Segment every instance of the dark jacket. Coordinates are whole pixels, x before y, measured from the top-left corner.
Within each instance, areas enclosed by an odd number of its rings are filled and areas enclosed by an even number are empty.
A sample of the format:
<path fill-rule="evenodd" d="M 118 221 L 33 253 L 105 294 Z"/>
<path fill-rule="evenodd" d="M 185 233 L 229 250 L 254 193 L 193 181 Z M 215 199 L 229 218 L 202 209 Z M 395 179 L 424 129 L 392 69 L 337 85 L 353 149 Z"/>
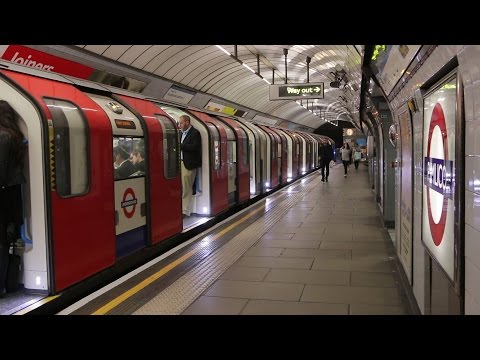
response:
<path fill-rule="evenodd" d="M 130 160 L 126 160 L 116 169 L 114 171 L 114 178 L 115 180 L 120 179 L 127 178 L 135 172 L 137 171 L 134 165 Z"/>
<path fill-rule="evenodd" d="M 0 130 L 0 187 L 6 187 L 24 183 L 27 182 L 23 174 L 23 170 L 22 165 L 15 162 L 14 159 L 14 145 L 13 140 L 10 134 L 4 131 Z"/>
<path fill-rule="evenodd" d="M 327 163 L 331 161 L 334 157 L 333 150 L 331 146 L 327 144 L 320 147 L 319 154 L 321 158 L 321 161 Z"/>
<path fill-rule="evenodd" d="M 181 149 L 183 158 L 183 162 L 186 169 L 191 170 L 200 167 L 202 164 L 202 153 L 201 136 L 198 130 L 192 126 L 188 132 L 185 138 L 181 144 Z"/>
<path fill-rule="evenodd" d="M 135 169 L 136 171 L 140 171 L 144 173 L 145 173 L 146 169 L 145 168 L 145 161 L 143 160 L 135 164 Z"/>

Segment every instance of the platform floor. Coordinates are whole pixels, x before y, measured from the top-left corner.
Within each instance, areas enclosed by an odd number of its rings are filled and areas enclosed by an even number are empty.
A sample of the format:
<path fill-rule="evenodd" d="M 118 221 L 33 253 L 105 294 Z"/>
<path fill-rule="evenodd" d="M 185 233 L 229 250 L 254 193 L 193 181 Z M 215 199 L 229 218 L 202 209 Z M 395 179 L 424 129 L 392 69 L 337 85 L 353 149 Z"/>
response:
<path fill-rule="evenodd" d="M 329 182 L 321 182 L 319 170 L 269 196 L 186 243 L 179 249 L 170 252 L 117 282 L 64 310 L 60 314 L 125 314 L 146 315 L 175 314 L 200 315 L 235 314 L 368 315 L 412 314 L 406 296 L 401 286 L 392 240 L 382 224 L 381 215 L 368 182 L 368 168 L 362 163 L 357 171 L 351 166 L 347 177 L 343 177 L 343 166 L 338 165 L 331 169 Z"/>

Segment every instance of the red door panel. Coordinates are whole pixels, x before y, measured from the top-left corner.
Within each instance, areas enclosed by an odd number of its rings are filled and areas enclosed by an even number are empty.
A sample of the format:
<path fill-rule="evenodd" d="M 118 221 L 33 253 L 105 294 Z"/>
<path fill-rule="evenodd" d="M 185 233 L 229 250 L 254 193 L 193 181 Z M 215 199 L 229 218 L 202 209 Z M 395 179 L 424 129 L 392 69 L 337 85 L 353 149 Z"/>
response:
<path fill-rule="evenodd" d="M 238 197 L 238 201 L 242 202 L 250 199 L 250 171 L 248 157 L 248 138 L 246 133 L 241 127 L 235 120 L 224 117 L 220 117 L 220 119 L 231 126 L 234 130 L 236 134 L 237 144 L 237 161 Z M 246 156 L 246 159 L 243 157 Z"/>
<path fill-rule="evenodd" d="M 278 140 L 276 134 L 269 128 L 263 125 L 258 124 L 258 128 L 259 126 L 270 138 L 270 145 L 271 149 L 270 156 L 270 172 L 271 170 L 270 177 L 271 181 L 270 188 L 275 189 L 278 185 L 278 163 L 277 159 L 278 145 Z"/>
<path fill-rule="evenodd" d="M 281 184 L 283 184 L 287 183 L 288 171 L 288 164 L 287 151 L 288 153 L 287 144 L 287 140 L 285 134 L 284 134 L 280 131 L 274 128 L 271 128 L 274 132 L 278 134 L 281 140 L 281 171 Z"/>
<path fill-rule="evenodd" d="M 51 241 L 53 248 L 50 255 L 53 259 L 54 279 L 54 293 L 62 290 L 106 268 L 115 262 L 115 242 L 113 208 L 114 204 L 112 154 L 112 131 L 110 123 L 104 111 L 86 95 L 71 85 L 18 73 L 7 72 L 9 76 L 27 91 L 42 105 L 42 109 L 47 119 L 52 119 L 51 113 L 43 101 L 43 97 L 55 98 L 70 102 L 80 108 L 88 125 L 89 179 L 89 186 L 87 194 L 70 197 L 60 197 L 54 187 L 50 189 L 52 237 Z M 45 141 L 49 141 L 47 135 Z"/>
<path fill-rule="evenodd" d="M 210 186 L 211 192 L 211 214 L 215 215 L 227 209 L 228 209 L 228 179 L 227 156 L 227 136 L 222 124 L 219 123 L 219 120 L 215 119 L 207 114 L 198 111 L 190 110 L 188 111 L 200 120 L 206 123 L 209 123 L 217 128 L 220 136 L 220 143 L 221 165 L 218 170 L 214 170 L 214 166 L 211 166 L 211 177 L 210 175 L 211 182 Z M 201 146 L 205 146 L 203 142 Z"/>
<path fill-rule="evenodd" d="M 181 186 L 180 169 L 176 177 L 167 179 L 165 175 L 164 143 L 162 128 L 156 116 L 159 115 L 172 119 L 166 113 L 157 106 L 146 100 L 119 95 L 117 97 L 139 113 L 144 119 L 147 126 L 148 136 L 148 157 L 147 161 L 150 192 L 150 198 L 146 200 L 150 203 L 151 233 L 151 244 L 156 244 L 182 231 L 183 224 L 181 214 Z M 177 134 L 178 140 L 178 129 Z"/>

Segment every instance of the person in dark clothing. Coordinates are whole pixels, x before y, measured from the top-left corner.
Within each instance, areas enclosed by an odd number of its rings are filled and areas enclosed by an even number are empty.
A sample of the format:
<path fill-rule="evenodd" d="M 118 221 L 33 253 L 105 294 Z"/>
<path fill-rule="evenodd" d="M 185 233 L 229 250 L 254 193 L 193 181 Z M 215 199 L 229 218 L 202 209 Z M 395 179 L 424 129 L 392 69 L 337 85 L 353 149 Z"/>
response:
<path fill-rule="evenodd" d="M 21 193 L 21 184 L 27 182 L 23 173 L 23 166 L 25 150 L 24 137 L 17 122 L 15 111 L 8 102 L 0 99 L 0 297 L 4 295 L 6 291 L 6 280 L 9 256 L 10 239 L 18 234 L 18 230 L 23 221 Z M 7 234 L 7 228 L 12 234 Z"/>
<path fill-rule="evenodd" d="M 334 159 L 333 149 L 329 142 L 323 144 L 320 148 L 319 153 L 321 159 L 320 160 L 321 174 L 322 176 L 321 181 L 324 182 L 324 181 L 328 182 L 329 170 L 329 166 L 330 162 Z M 326 170 L 326 175 L 325 172 L 325 168 Z"/>
<path fill-rule="evenodd" d="M 202 165 L 202 149 L 200 132 L 191 125 L 190 121 L 190 117 L 186 115 L 182 115 L 179 119 L 179 126 L 182 131 L 181 144 L 181 158 L 182 162 L 181 166 L 182 182 L 182 212 L 184 216 L 190 216 L 191 212 L 190 204 L 193 194 L 192 188 L 196 177 L 197 169 Z"/>
<path fill-rule="evenodd" d="M 114 156 L 116 167 L 114 171 L 114 180 L 120 179 L 127 178 L 136 171 L 134 165 L 129 159 L 129 154 L 124 148 L 120 146 L 116 146 L 113 151 L 114 152 Z"/>
<path fill-rule="evenodd" d="M 145 173 L 145 152 L 143 148 L 144 147 L 137 147 L 133 150 L 132 155 L 133 161 L 132 161 L 135 167 L 135 171 Z"/>

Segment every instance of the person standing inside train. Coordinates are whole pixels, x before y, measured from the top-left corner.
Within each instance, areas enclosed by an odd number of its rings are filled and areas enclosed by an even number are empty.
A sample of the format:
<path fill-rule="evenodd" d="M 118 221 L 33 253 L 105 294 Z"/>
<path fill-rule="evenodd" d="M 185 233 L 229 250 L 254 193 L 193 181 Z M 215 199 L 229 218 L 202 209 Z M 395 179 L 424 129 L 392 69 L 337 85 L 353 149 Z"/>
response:
<path fill-rule="evenodd" d="M 144 146 L 139 146 L 135 147 L 132 153 L 133 163 L 137 172 L 140 172 L 144 174 L 146 170 L 145 165 L 145 151 L 143 147 Z"/>
<path fill-rule="evenodd" d="M 25 149 L 24 138 L 17 121 L 15 111 L 8 102 L 0 99 L 0 298 L 6 293 L 6 279 L 8 266 L 10 242 L 9 238 L 17 236 L 19 227 L 23 223 L 21 192 L 21 184 L 27 182 L 23 173 L 23 165 Z M 14 233 L 8 235 L 7 230 Z"/>
<path fill-rule="evenodd" d="M 202 165 L 202 153 L 201 136 L 198 130 L 191 125 L 190 118 L 188 115 L 182 115 L 179 119 L 179 126 L 182 132 L 180 149 L 181 147 L 181 164 L 182 186 L 182 214 L 187 217 L 191 215 L 191 203 L 194 181 L 197 173 L 197 169 Z"/>
<path fill-rule="evenodd" d="M 113 151 L 114 155 L 114 178 L 115 180 L 127 178 L 131 175 L 136 171 L 135 167 L 129 159 L 130 155 L 121 145 L 114 147 Z"/>
<path fill-rule="evenodd" d="M 344 177 L 347 177 L 348 167 L 350 165 L 351 161 L 352 152 L 350 147 L 348 143 L 346 141 L 343 146 L 340 150 L 342 162 L 344 166 Z"/>
<path fill-rule="evenodd" d="M 325 142 L 320 148 L 320 157 L 321 177 L 322 175 L 321 181 L 324 182 L 328 182 L 330 163 L 333 159 L 334 155 L 333 153 L 333 149 L 329 142 Z M 326 173 L 325 175 L 325 171 L 326 169 Z"/>

